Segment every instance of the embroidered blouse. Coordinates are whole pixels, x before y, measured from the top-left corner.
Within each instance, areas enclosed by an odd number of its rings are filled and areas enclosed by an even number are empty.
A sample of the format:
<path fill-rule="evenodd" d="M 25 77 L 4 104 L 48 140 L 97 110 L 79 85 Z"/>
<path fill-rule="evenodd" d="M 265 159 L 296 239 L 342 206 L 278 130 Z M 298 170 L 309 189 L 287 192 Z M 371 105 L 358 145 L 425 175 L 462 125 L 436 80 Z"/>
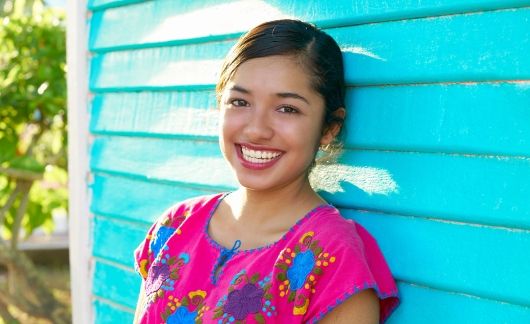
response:
<path fill-rule="evenodd" d="M 399 303 L 396 286 L 389 269 L 373 237 L 359 224 L 343 218 L 337 209 L 330 205 L 322 205 L 312 210 L 296 223 L 281 239 L 264 247 L 240 251 L 238 240 L 230 250 L 220 245 L 210 237 L 207 230 L 210 219 L 225 194 L 219 194 L 191 199 L 178 204 L 168 210 L 150 229 L 145 239 L 135 251 L 135 267 L 144 280 L 145 303 L 140 314 L 140 323 L 315 323 L 334 308 L 354 294 L 368 288 L 373 288 L 380 300 L 380 318 L 383 323 Z"/>

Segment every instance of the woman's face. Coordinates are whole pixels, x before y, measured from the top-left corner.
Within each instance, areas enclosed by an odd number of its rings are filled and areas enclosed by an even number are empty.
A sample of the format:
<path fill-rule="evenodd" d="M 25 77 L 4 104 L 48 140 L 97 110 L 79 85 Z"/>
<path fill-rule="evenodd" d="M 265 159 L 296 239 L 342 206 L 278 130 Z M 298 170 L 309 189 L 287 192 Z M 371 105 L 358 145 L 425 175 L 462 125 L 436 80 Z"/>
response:
<path fill-rule="evenodd" d="M 272 190 L 305 182 L 319 144 L 327 144 L 321 135 L 324 112 L 324 100 L 311 86 L 309 76 L 298 62 L 290 56 L 270 56 L 248 60 L 240 65 L 234 75 L 227 83 L 220 100 L 220 146 L 224 156 L 231 166 L 242 186 L 254 190 Z"/>

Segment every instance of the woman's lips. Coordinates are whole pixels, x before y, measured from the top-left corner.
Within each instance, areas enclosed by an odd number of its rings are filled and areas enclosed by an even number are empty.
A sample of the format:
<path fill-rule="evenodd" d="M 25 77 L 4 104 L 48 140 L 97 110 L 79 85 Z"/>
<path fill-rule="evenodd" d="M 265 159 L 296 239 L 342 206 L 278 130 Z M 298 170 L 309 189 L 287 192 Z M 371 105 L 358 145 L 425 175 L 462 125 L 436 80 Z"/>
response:
<path fill-rule="evenodd" d="M 268 168 L 275 164 L 280 158 L 283 154 L 283 152 L 279 150 L 261 147 L 257 147 L 252 145 L 244 144 L 236 144 L 236 150 L 240 161 L 243 166 L 250 169 L 255 170 L 260 170 Z"/>

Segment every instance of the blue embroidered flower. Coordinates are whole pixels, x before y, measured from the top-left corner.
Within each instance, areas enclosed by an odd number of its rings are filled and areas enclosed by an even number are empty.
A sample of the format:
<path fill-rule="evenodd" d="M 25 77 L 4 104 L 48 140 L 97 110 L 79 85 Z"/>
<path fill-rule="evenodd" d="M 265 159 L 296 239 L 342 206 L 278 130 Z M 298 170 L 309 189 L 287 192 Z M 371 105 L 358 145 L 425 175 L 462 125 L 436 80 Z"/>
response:
<path fill-rule="evenodd" d="M 197 311 L 191 312 L 186 308 L 186 307 L 182 306 L 176 309 L 175 312 L 168 317 L 166 323 L 169 324 L 195 324 L 195 320 L 197 316 Z"/>
<path fill-rule="evenodd" d="M 287 271 L 287 277 L 290 283 L 290 287 L 293 291 L 301 288 L 304 284 L 309 274 L 312 270 L 315 265 L 315 256 L 312 250 L 306 250 L 308 251 L 301 252 L 295 256 L 291 267 Z"/>
<path fill-rule="evenodd" d="M 165 226 L 161 226 L 158 230 L 154 238 L 152 239 L 150 244 L 150 248 L 154 255 L 156 257 L 160 251 L 160 250 L 175 231 L 175 228 Z"/>

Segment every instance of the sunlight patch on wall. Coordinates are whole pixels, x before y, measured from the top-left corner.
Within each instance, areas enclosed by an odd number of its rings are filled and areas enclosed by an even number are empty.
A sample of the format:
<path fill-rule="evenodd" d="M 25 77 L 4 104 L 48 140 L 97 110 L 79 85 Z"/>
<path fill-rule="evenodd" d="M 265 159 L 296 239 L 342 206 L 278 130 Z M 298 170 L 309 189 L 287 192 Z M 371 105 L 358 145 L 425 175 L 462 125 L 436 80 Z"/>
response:
<path fill-rule="evenodd" d="M 169 34 L 175 39 L 187 39 L 211 35 L 228 34 L 242 32 L 246 31 L 261 22 L 276 19 L 293 17 L 282 13 L 280 10 L 264 1 L 252 0 L 249 1 L 238 1 L 216 5 L 187 13 L 166 18 L 149 34 L 145 37 L 142 41 L 147 43 L 167 39 Z"/>
<path fill-rule="evenodd" d="M 147 84 L 152 85 L 159 85 L 161 86 L 170 84 L 175 85 L 209 85 L 217 83 L 218 76 L 223 60 L 217 60 L 180 61 L 168 64 L 161 69 L 149 80 Z"/>
<path fill-rule="evenodd" d="M 363 167 L 340 164 L 334 164 L 330 165 L 317 165 L 311 174 L 310 179 L 313 186 L 319 190 L 324 190 L 330 193 L 340 193 L 345 192 L 345 186 L 349 184 L 353 185 L 369 195 L 377 194 L 382 195 L 387 195 L 394 194 L 399 192 L 399 186 L 393 179 L 392 175 L 386 170 L 373 167 L 361 166 Z"/>
<path fill-rule="evenodd" d="M 342 48 L 341 49 L 342 52 L 347 53 L 357 54 L 365 56 L 379 60 L 383 61 L 387 61 L 388 60 L 383 58 L 366 48 L 365 48 L 358 46 L 350 46 Z"/>

